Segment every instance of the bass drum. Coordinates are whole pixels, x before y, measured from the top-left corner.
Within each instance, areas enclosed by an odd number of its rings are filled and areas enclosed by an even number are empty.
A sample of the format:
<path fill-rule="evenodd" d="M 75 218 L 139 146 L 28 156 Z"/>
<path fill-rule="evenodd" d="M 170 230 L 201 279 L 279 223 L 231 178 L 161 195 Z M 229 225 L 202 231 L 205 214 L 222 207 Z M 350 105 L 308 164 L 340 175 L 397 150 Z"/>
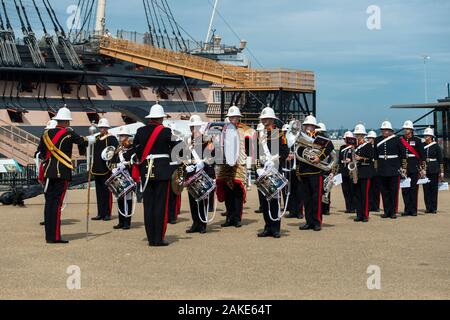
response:
<path fill-rule="evenodd" d="M 226 164 L 230 166 L 235 166 L 238 162 L 240 155 L 240 141 L 238 129 L 234 125 L 230 123 L 222 122 L 213 122 L 208 124 L 205 130 L 205 138 L 210 140 L 213 142 L 215 149 L 215 154 L 216 164 Z"/>

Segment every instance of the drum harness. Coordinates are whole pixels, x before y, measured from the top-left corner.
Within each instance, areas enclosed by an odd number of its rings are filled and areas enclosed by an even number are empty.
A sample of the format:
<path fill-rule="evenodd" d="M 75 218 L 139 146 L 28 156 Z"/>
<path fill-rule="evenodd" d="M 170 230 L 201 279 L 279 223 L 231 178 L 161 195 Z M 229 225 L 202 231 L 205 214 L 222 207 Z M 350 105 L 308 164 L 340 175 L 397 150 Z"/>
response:
<path fill-rule="evenodd" d="M 209 218 L 209 203 L 210 197 L 212 192 L 208 194 L 207 198 L 202 200 L 196 200 L 197 203 L 198 215 L 201 222 L 207 224 L 211 223 L 215 218 L 217 210 L 217 201 L 214 201 L 214 208 L 213 213 L 211 218 Z M 203 162 L 205 161 L 200 158 L 200 157 L 193 146 L 192 144 L 189 148 L 196 163 Z M 204 202 L 203 203 L 204 212 L 206 219 L 203 219 L 200 212 L 200 202 Z"/>
<path fill-rule="evenodd" d="M 276 220 L 273 217 L 270 208 L 270 201 L 272 200 L 267 200 L 269 217 L 272 221 L 277 222 L 281 220 L 285 215 L 287 211 L 289 200 L 291 190 L 290 189 L 290 179 L 288 185 L 288 191 L 285 206 L 282 213 L 281 206 L 281 194 L 282 190 L 279 190 L 276 197 L 278 202 L 278 211 Z M 279 155 L 272 156 L 272 155 L 268 147 L 267 140 L 267 130 L 261 130 L 260 133 L 261 142 L 263 149 L 264 155 L 266 159 L 266 163 L 263 170 L 266 172 L 269 170 L 267 163 L 268 160 L 274 161 L 279 159 Z M 294 161 L 294 166 L 296 166 L 296 161 Z"/>
<path fill-rule="evenodd" d="M 124 204 L 124 211 L 126 212 L 122 212 L 118 207 L 118 211 L 123 217 L 128 218 L 133 216 L 135 212 L 137 200 L 137 196 L 135 191 L 132 191 L 131 197 L 132 203 L 132 207 L 131 214 L 127 214 L 128 210 L 128 201 L 129 195 L 125 195 L 123 198 Z M 119 159 L 121 165 L 125 166 L 129 164 L 131 164 L 131 162 L 129 162 L 125 161 L 123 154 L 123 150 L 120 150 L 118 154 Z M 119 202 L 122 199 L 118 199 Z M 122 170 L 124 169 L 120 169 L 118 170 Z"/>

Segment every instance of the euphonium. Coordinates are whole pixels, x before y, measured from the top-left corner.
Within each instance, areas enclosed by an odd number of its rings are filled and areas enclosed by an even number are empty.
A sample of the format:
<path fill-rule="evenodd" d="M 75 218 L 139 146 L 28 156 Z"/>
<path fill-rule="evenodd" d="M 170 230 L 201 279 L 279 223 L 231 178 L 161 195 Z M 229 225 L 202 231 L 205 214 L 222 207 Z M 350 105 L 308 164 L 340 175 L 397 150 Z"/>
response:
<path fill-rule="evenodd" d="M 349 172 L 351 177 L 354 184 L 357 184 L 358 180 L 358 167 L 357 165 L 358 163 L 355 156 L 356 156 L 355 149 L 356 148 L 352 148 L 352 161 L 348 164 L 347 168 Z"/>
<path fill-rule="evenodd" d="M 313 139 L 300 132 L 297 137 L 295 144 L 295 155 L 298 160 L 320 169 L 327 172 L 331 171 L 334 167 L 337 159 L 336 152 L 333 150 L 327 158 L 316 164 L 312 162 L 315 157 L 320 157 L 323 151 L 323 146 L 315 144 Z M 300 154 L 300 148 L 304 148 L 303 149 Z"/>

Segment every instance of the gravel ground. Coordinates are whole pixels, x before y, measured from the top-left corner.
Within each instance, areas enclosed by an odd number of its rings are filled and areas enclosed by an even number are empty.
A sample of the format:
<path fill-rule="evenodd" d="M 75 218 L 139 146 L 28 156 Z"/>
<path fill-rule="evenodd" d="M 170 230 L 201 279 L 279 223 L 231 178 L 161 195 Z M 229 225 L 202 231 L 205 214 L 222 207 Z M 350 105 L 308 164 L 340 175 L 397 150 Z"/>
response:
<path fill-rule="evenodd" d="M 241 229 L 230 228 L 221 229 L 220 224 L 224 219 L 219 213 L 205 235 L 184 233 L 190 224 L 187 196 L 183 196 L 182 213 L 177 224 L 168 226 L 167 239 L 172 245 L 164 248 L 151 248 L 147 244 L 143 222 L 142 206 L 138 206 L 131 231 L 112 230 L 117 220 L 106 222 L 90 222 L 90 239 L 85 241 L 85 190 L 73 190 L 68 193 L 68 206 L 63 213 L 62 237 L 71 241 L 69 245 L 45 245 L 43 229 L 39 224 L 43 215 L 43 197 L 28 201 L 26 208 L 1 207 L 0 239 L 1 243 L 0 299 L 450 299 L 450 193 L 441 193 L 440 212 L 436 215 L 426 215 L 422 212 L 416 217 L 400 218 L 394 221 L 381 219 L 378 214 L 372 214 L 370 222 L 366 224 L 353 222 L 353 216 L 343 213 L 343 199 L 339 187 L 333 192 L 332 216 L 325 216 L 323 232 L 301 231 L 297 228 L 304 221 L 295 219 L 284 219 L 282 223 L 283 238 L 279 239 L 257 239 L 256 234 L 263 226 L 263 216 L 253 212 L 257 202 L 256 190 L 252 190 L 245 208 L 244 225 Z M 69 276 L 67 267 L 77 265 L 81 271 L 81 290 L 69 290 L 66 283 Z M 379 266 L 381 274 L 381 289 L 367 289 L 368 269 L 372 265 Z"/>

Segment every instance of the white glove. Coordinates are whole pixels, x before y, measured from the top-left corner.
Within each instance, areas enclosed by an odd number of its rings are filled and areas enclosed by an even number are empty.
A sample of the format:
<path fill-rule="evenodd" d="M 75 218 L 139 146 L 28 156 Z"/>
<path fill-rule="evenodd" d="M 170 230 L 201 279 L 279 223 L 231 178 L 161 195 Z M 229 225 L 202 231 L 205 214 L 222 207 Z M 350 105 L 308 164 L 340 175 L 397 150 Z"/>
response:
<path fill-rule="evenodd" d="M 191 165 L 190 165 L 186 167 L 186 171 L 187 173 L 191 173 L 195 171 L 196 167 L 197 166 Z"/>
<path fill-rule="evenodd" d="M 265 162 L 264 166 L 264 170 L 267 171 L 268 171 L 274 168 L 275 167 L 275 163 L 271 160 L 269 160 Z"/>
<path fill-rule="evenodd" d="M 203 161 L 199 161 L 196 165 L 196 172 L 198 172 L 204 169 L 205 166 Z"/>
<path fill-rule="evenodd" d="M 258 176 L 258 177 L 264 174 L 265 172 L 265 170 L 263 169 L 257 169 L 256 172 Z"/>
<path fill-rule="evenodd" d="M 123 163 L 119 163 L 117 166 L 117 170 L 122 170 L 126 169 L 126 167 Z"/>
<path fill-rule="evenodd" d="M 95 136 L 91 135 L 87 137 L 88 144 L 90 145 L 94 144 L 96 140 Z"/>

